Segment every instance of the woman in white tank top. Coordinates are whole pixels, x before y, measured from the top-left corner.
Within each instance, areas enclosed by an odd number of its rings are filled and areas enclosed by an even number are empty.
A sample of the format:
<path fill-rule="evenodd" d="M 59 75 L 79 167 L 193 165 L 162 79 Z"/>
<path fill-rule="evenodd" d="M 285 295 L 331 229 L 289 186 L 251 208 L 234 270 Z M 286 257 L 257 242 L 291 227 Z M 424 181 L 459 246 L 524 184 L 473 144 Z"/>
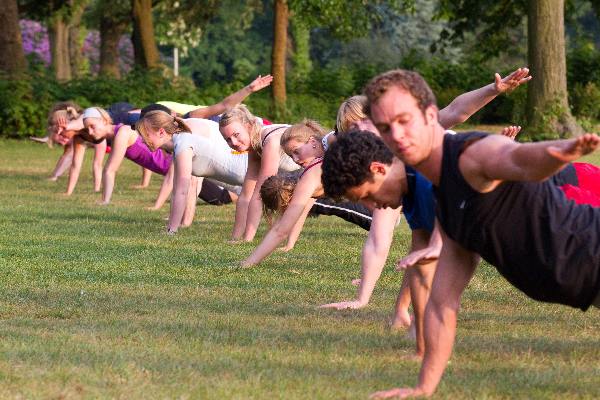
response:
<path fill-rule="evenodd" d="M 258 119 L 250 113 L 244 105 L 238 105 L 222 115 L 219 126 L 222 136 L 230 147 L 235 151 L 248 151 L 248 169 L 242 187 L 242 191 L 236 205 L 235 221 L 232 236 L 233 241 L 243 240 L 250 241 L 254 239 L 262 214 L 262 201 L 260 197 L 260 188 L 262 184 L 269 176 L 276 175 L 278 171 L 292 171 L 300 168 L 291 158 L 282 151 L 280 144 L 280 137 L 290 125 L 262 125 Z"/>

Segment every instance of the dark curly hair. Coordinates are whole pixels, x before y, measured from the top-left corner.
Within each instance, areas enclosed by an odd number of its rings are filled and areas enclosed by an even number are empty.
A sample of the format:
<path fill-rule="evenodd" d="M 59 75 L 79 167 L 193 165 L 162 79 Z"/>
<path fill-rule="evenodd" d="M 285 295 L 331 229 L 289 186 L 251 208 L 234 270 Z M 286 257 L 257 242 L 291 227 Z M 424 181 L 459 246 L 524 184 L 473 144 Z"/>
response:
<path fill-rule="evenodd" d="M 372 162 L 377 161 L 388 165 L 392 163 L 393 155 L 380 138 L 368 131 L 354 131 L 338 137 L 325 153 L 322 166 L 322 182 L 326 196 L 335 199 L 340 199 L 344 197 L 349 189 L 359 186 L 372 177 L 370 166 Z"/>
<path fill-rule="evenodd" d="M 419 108 L 424 115 L 427 108 L 432 105 L 437 106 L 436 98 L 431 89 L 422 76 L 417 72 L 399 69 L 395 69 L 381 74 L 375 77 L 368 83 L 364 89 L 364 93 L 367 98 L 367 102 L 365 110 L 369 116 L 371 113 L 371 105 L 375 103 L 392 87 L 397 87 L 411 94 L 416 100 Z"/>

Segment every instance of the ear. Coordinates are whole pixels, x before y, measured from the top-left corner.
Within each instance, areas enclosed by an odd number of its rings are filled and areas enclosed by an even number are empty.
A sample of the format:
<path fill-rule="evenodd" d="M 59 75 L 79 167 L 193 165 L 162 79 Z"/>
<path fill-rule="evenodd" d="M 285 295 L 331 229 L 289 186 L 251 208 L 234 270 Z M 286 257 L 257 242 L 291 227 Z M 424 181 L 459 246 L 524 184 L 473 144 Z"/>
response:
<path fill-rule="evenodd" d="M 438 119 L 438 110 L 437 106 L 433 105 L 430 105 L 425 111 L 425 116 L 427 124 L 437 123 Z"/>
<path fill-rule="evenodd" d="M 384 175 L 384 177 L 387 173 L 387 165 L 378 161 L 372 161 L 369 168 L 373 176 L 380 175 Z"/>

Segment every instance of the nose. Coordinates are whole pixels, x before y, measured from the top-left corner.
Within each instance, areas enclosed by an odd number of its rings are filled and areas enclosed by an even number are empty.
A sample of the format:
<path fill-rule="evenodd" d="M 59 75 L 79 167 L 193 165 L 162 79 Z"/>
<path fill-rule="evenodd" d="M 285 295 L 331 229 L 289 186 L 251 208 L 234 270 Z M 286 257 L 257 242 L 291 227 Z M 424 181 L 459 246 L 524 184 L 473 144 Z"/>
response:
<path fill-rule="evenodd" d="M 404 139 L 405 137 L 405 133 L 403 128 L 395 124 L 390 127 L 392 140 L 397 143 L 401 143 Z"/>

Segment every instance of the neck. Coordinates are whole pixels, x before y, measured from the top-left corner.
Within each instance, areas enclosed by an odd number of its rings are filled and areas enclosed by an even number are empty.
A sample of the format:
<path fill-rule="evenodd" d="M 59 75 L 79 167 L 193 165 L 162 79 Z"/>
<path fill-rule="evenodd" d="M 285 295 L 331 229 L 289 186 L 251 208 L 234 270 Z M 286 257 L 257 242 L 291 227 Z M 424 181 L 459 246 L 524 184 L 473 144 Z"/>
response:
<path fill-rule="evenodd" d="M 428 157 L 418 164 L 413 166 L 416 170 L 424 176 L 435 186 L 439 185 L 439 180 L 440 180 L 443 149 L 443 139 L 445 134 L 445 130 L 441 125 L 437 124 L 435 128 L 434 133 L 432 136 L 432 144 L 431 151 Z"/>

